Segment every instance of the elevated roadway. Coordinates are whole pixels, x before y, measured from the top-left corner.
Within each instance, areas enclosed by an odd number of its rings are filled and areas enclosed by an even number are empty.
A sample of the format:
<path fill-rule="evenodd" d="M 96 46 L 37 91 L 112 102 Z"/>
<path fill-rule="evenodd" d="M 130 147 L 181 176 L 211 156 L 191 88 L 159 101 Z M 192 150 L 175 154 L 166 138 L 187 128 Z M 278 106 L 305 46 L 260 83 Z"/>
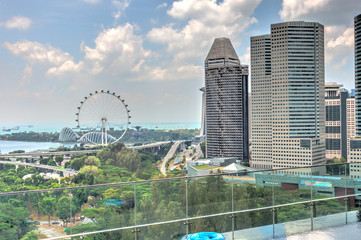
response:
<path fill-rule="evenodd" d="M 176 141 L 172 146 L 165 157 L 164 157 L 163 161 L 161 165 L 161 169 L 160 169 L 162 174 L 165 175 L 166 175 L 166 165 L 167 161 L 175 155 L 181 143 L 185 142 L 183 141 Z"/>
<path fill-rule="evenodd" d="M 38 152 L 18 153 L 4 154 L 0 154 L 0 158 L 34 158 L 42 156 L 47 156 L 66 155 L 71 156 L 75 155 L 86 154 L 96 153 L 101 149 L 90 149 L 86 150 L 74 151 L 69 151 L 49 152 Z M 157 148 L 159 147 L 170 143 L 170 141 L 164 141 L 160 142 L 152 143 L 148 144 L 139 146 L 131 147 L 127 147 L 130 149 L 137 150 L 141 150 L 149 148 Z"/>
<path fill-rule="evenodd" d="M 0 164 L 6 164 L 22 166 L 39 168 L 44 169 L 50 170 L 52 171 L 63 172 L 63 175 L 66 176 L 72 176 L 77 174 L 79 172 L 74 170 L 59 169 L 59 167 L 55 166 L 43 165 L 39 164 L 27 163 L 15 161 L 0 161 Z"/>
<path fill-rule="evenodd" d="M 89 150 L 74 151 L 70 151 L 48 152 L 40 152 L 20 153 L 4 154 L 0 154 L 0 158 L 7 158 L 5 159 L 14 158 L 25 158 L 23 159 L 37 158 L 47 156 L 65 155 L 70 156 L 84 154 L 89 154 L 98 152 L 101 149 L 87 149 Z M 0 164 L 9 164 L 23 166 L 28 166 L 32 167 L 45 169 L 53 171 L 62 172 L 64 176 L 71 176 L 76 175 L 79 171 L 74 171 L 63 169 L 59 169 L 59 167 L 38 164 L 28 163 L 16 161 L 0 161 Z M 159 148 L 163 145 L 169 144 L 171 141 L 162 141 L 164 142 L 159 142 L 147 144 L 141 146 L 129 147 L 129 149 L 137 150 L 150 149 Z M 175 152 L 179 145 L 178 143 L 173 154 L 171 155 L 173 147 L 171 149 L 168 153 L 167 156 L 174 156 Z"/>

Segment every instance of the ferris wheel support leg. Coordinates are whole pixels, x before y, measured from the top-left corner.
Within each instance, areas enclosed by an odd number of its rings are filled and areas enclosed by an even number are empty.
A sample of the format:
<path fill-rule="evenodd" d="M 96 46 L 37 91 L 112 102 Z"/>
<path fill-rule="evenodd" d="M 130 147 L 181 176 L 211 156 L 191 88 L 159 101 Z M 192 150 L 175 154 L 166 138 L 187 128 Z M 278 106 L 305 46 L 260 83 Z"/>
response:
<path fill-rule="evenodd" d="M 107 119 L 105 119 L 105 129 L 104 127 L 105 135 L 105 145 L 107 145 Z"/>

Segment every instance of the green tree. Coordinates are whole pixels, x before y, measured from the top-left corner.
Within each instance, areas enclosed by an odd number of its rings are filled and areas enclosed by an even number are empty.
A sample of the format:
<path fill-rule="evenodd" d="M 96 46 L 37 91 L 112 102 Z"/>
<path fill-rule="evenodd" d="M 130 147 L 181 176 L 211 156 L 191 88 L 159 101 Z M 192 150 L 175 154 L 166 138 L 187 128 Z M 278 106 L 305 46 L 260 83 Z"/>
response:
<path fill-rule="evenodd" d="M 90 218 L 93 222 L 95 222 L 101 218 L 104 217 L 104 212 L 105 214 L 106 210 L 104 207 L 99 207 L 101 208 L 86 208 L 81 211 L 81 214 L 85 216 L 86 217 Z"/>
<path fill-rule="evenodd" d="M 20 239 L 23 240 L 38 240 L 38 236 L 34 231 L 30 231 L 32 232 L 28 232 L 23 238 Z"/>
<path fill-rule="evenodd" d="M 55 212 L 56 200 L 55 198 L 45 197 L 38 203 L 41 213 L 47 215 L 48 217 L 49 227 L 50 225 L 50 218 L 54 213 Z"/>
<path fill-rule="evenodd" d="M 79 170 L 79 173 L 82 173 L 86 175 L 92 174 L 94 177 L 98 177 L 101 174 L 102 170 L 95 166 L 86 166 L 88 165 L 84 166 Z"/>
<path fill-rule="evenodd" d="M 61 166 L 62 161 L 63 163 L 64 157 L 61 155 L 56 155 L 55 158 L 56 163 L 60 166 Z"/>
<path fill-rule="evenodd" d="M 51 159 L 48 161 L 48 165 L 51 166 L 57 166 L 56 162 L 54 160 Z"/>
<path fill-rule="evenodd" d="M 89 165 L 93 166 L 100 167 L 100 162 L 99 158 L 98 158 L 94 156 L 90 156 L 86 158 L 84 162 L 85 165 Z"/>
<path fill-rule="evenodd" d="M 73 159 L 71 162 L 70 168 L 71 167 L 73 169 L 78 170 L 84 166 L 85 162 L 86 155 L 84 158 L 84 156 L 82 157 Z"/>
<path fill-rule="evenodd" d="M 129 169 L 130 171 L 134 172 L 140 167 L 141 163 L 141 158 L 139 154 L 135 151 L 129 150 L 130 149 L 123 148 L 121 151 L 116 153 L 115 164 L 116 166 Z"/>
<path fill-rule="evenodd" d="M 69 196 L 62 196 L 58 201 L 56 206 L 56 210 L 55 215 L 64 222 L 66 227 L 67 225 L 68 220 L 75 215 L 78 209 L 72 200 Z"/>
<path fill-rule="evenodd" d="M 15 207 L 8 203 L 6 204 L 0 204 L 0 235 L 2 239 L 13 240 L 19 239 L 23 236 L 29 231 L 33 230 L 34 226 L 26 220 L 30 216 L 30 212 L 26 211 L 23 207 Z"/>

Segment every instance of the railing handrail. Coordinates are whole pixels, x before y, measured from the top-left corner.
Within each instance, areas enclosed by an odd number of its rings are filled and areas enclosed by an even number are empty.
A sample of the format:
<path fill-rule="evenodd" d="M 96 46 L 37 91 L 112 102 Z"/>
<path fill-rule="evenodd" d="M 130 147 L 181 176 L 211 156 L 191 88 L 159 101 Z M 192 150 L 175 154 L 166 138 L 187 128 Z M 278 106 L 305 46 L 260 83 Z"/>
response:
<path fill-rule="evenodd" d="M 265 210 L 270 210 L 288 206 L 300 205 L 303 204 L 319 202 L 333 200 L 343 198 L 347 199 L 347 198 L 359 196 L 361 195 L 361 193 L 357 193 L 359 194 L 354 194 L 332 197 L 319 199 L 309 200 L 298 202 L 282 204 L 257 208 L 240 210 L 220 213 L 206 215 L 200 216 L 183 218 L 179 219 L 165 221 L 143 224 L 142 224 L 110 229 L 106 229 L 97 231 L 74 234 L 51 238 L 47 238 L 47 240 L 53 240 L 84 236 L 89 235 L 108 232 L 118 231 L 122 230 L 142 228 L 147 227 L 159 225 L 175 223 L 184 222 L 188 222 L 192 220 L 202 219 L 206 218 L 224 216 L 244 213 Z"/>

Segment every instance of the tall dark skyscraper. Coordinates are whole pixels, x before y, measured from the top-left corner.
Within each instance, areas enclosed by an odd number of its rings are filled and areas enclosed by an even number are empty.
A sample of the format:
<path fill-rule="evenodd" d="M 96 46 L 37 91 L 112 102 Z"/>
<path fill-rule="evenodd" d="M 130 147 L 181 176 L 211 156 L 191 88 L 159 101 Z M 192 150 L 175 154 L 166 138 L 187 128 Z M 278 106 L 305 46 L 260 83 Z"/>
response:
<path fill-rule="evenodd" d="M 354 18 L 354 34 L 355 40 L 354 44 L 355 50 L 354 48 L 355 54 L 355 108 L 356 134 L 356 138 L 350 140 L 349 149 L 349 155 L 348 160 L 351 162 L 361 162 L 361 138 L 357 138 L 361 136 L 361 14 Z M 361 178 L 361 174 L 357 176 L 352 176 L 355 178 Z M 358 167 L 356 166 L 350 165 L 351 168 Z M 359 169 L 356 171 L 359 172 Z"/>
<path fill-rule="evenodd" d="M 354 27 L 355 45 L 354 43 L 355 49 L 355 97 L 356 117 L 356 134 L 357 136 L 361 136 L 361 14 L 354 18 Z"/>
<path fill-rule="evenodd" d="M 216 38 L 205 60 L 205 72 L 206 120 L 206 153 L 207 157 L 235 157 L 243 161 L 249 161 L 248 118 L 248 66 L 239 64 L 241 63 L 229 39 L 227 38 Z"/>

